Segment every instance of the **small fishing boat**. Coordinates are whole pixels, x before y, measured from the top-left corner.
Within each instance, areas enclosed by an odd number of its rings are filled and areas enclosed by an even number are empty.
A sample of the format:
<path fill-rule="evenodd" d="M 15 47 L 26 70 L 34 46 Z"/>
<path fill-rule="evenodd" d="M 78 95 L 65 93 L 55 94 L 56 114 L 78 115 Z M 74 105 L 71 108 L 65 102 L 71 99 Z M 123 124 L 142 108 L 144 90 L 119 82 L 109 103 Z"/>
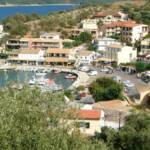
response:
<path fill-rule="evenodd" d="M 71 74 L 69 74 L 64 77 L 67 79 L 76 79 L 77 77 L 78 76 Z"/>
<path fill-rule="evenodd" d="M 52 71 L 55 73 L 53 74 L 57 74 L 61 73 L 61 71 L 56 69 Z"/>
<path fill-rule="evenodd" d="M 38 72 L 37 71 L 36 76 L 44 76 L 48 73 L 42 72 Z"/>

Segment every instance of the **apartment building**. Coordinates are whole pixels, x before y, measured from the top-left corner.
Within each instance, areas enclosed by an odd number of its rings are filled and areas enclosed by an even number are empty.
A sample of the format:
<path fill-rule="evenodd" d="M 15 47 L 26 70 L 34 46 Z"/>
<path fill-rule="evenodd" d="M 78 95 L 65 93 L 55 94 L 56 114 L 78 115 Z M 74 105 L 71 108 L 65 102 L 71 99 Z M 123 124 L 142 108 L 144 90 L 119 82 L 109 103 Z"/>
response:
<path fill-rule="evenodd" d="M 110 37 L 117 34 L 121 34 L 124 38 L 125 40 L 129 42 L 134 43 L 138 40 L 142 39 L 144 37 L 149 33 L 149 29 L 148 25 L 142 24 L 138 24 L 134 21 L 124 21 L 122 22 L 112 22 L 114 23 L 104 25 L 101 29 L 103 31 L 103 35 L 107 36 L 105 37 Z"/>
<path fill-rule="evenodd" d="M 150 54 L 150 38 L 148 38 L 141 41 L 141 50 L 140 55 Z"/>
<path fill-rule="evenodd" d="M 52 39 L 59 40 L 60 38 L 60 33 L 56 32 L 51 32 L 49 33 L 45 32 L 47 33 L 42 33 L 40 36 L 40 38 L 47 39 Z"/>
<path fill-rule="evenodd" d="M 43 65 L 45 60 L 44 56 L 45 52 L 44 50 L 38 49 L 25 49 L 23 50 L 16 50 L 11 52 L 9 56 L 8 61 L 9 62 L 13 64 L 20 64 L 35 65 Z"/>
<path fill-rule="evenodd" d="M 112 44 L 108 46 L 107 45 L 107 49 L 104 54 L 104 58 L 106 58 L 106 59 L 111 61 L 109 62 L 116 62 L 117 64 L 118 65 L 122 63 L 126 63 L 133 62 L 137 60 L 137 50 L 132 47 L 119 44 Z"/>
<path fill-rule="evenodd" d="M 121 21 L 125 21 L 128 20 L 128 15 L 124 13 L 120 12 L 118 12 L 114 14 L 103 12 L 98 12 L 93 16 L 93 20 L 94 19 L 98 21 L 102 21 L 104 25 L 105 24 L 109 24 L 113 22 Z"/>
<path fill-rule="evenodd" d="M 92 51 L 84 50 L 80 50 L 78 54 L 77 53 L 78 58 L 78 62 L 82 64 L 83 63 L 88 64 L 94 61 L 95 59 L 96 61 L 96 53 Z"/>
<path fill-rule="evenodd" d="M 46 51 L 45 58 L 45 63 L 48 65 L 50 65 L 55 66 L 53 65 L 60 66 L 73 66 L 75 62 L 75 58 L 73 53 L 71 49 L 49 49 Z"/>
<path fill-rule="evenodd" d="M 81 23 L 81 28 L 77 28 L 77 27 L 73 29 L 71 29 L 71 35 L 76 36 L 77 36 L 82 32 L 88 32 L 95 38 L 99 36 L 99 31 L 97 23 L 97 21 L 92 19 L 85 19 L 87 20 L 83 20 Z"/>
<path fill-rule="evenodd" d="M 8 40 L 6 44 L 6 48 L 11 49 L 34 49 L 38 48 L 41 49 L 56 48 L 61 48 L 63 47 L 62 40 L 60 39 L 55 39 L 39 38 L 23 38 L 19 39 L 12 39 Z"/>
<path fill-rule="evenodd" d="M 115 44 L 119 43 L 118 44 L 120 43 L 116 40 L 111 38 L 103 37 L 102 38 L 98 38 L 94 40 L 94 43 L 97 48 L 98 51 L 102 53 L 105 51 L 106 51 L 108 45 L 113 44 L 117 43 Z"/>

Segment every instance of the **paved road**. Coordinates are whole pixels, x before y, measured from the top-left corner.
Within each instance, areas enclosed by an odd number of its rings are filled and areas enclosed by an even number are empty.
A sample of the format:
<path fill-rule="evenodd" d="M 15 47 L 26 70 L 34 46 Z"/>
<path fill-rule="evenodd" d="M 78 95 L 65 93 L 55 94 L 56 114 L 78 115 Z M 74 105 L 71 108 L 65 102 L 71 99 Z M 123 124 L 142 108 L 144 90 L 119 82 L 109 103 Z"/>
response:
<path fill-rule="evenodd" d="M 140 79 L 137 78 L 136 75 L 131 75 L 125 72 L 117 71 L 116 71 L 112 74 L 107 74 L 103 72 L 100 72 L 100 68 L 96 68 L 94 69 L 98 71 L 98 75 L 96 76 L 94 76 L 90 77 L 89 83 L 90 82 L 91 82 L 97 78 L 100 77 L 107 77 L 120 76 L 122 80 L 122 81 L 129 80 L 133 83 L 134 83 L 137 89 L 140 93 L 145 91 L 150 90 L 150 84 L 148 84 L 144 82 Z"/>

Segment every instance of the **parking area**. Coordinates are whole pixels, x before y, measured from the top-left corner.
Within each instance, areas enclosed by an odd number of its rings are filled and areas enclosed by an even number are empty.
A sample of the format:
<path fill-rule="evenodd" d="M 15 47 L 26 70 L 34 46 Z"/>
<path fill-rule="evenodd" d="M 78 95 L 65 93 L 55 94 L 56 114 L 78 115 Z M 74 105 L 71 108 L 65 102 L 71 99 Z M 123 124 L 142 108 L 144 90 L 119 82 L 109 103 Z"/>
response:
<path fill-rule="evenodd" d="M 104 70 L 100 67 L 98 67 L 88 66 L 89 69 L 97 71 L 97 75 L 90 76 L 89 80 L 89 84 L 94 80 L 99 77 L 112 77 L 117 76 L 121 78 L 121 82 L 129 80 L 130 82 L 134 84 L 139 93 L 149 90 L 150 90 L 150 83 L 148 84 L 144 82 L 140 79 L 139 80 L 136 76 L 136 74 L 132 74 L 132 75 L 126 72 L 114 70 L 115 71 L 111 74 L 107 74 L 105 71 L 101 71 Z"/>

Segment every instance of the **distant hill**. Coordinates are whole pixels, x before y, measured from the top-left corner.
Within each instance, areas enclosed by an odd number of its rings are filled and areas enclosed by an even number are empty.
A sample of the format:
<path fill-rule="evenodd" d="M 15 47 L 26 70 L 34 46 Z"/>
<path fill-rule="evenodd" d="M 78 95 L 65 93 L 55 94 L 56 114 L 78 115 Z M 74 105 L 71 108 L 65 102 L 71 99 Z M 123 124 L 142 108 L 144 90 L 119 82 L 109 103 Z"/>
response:
<path fill-rule="evenodd" d="M 6 5 L 7 4 L 44 4 L 59 3 L 88 3 L 103 2 L 110 2 L 119 1 L 117 0 L 0 0 L 0 4 Z"/>

